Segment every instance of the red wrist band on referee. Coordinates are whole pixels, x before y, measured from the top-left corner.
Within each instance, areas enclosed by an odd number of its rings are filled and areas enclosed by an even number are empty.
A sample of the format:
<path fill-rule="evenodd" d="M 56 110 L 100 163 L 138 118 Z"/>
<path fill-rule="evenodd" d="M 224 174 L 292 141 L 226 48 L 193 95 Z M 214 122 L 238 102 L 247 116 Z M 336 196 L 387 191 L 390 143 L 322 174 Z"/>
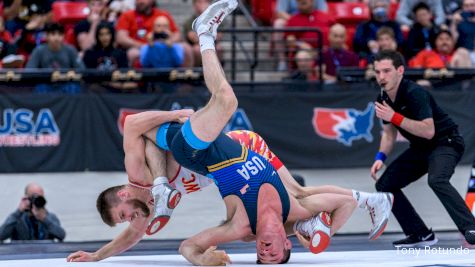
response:
<path fill-rule="evenodd" d="M 404 116 L 399 113 L 395 112 L 391 119 L 391 123 L 399 127 L 400 127 L 402 122 L 403 122 L 404 118 Z"/>

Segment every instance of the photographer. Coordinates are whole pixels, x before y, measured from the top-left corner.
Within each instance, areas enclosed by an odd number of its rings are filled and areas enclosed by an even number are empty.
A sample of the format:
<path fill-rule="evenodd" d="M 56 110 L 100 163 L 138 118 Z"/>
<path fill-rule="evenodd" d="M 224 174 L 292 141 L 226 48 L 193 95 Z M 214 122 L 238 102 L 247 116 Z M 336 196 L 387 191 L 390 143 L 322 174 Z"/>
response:
<path fill-rule="evenodd" d="M 160 16 L 155 19 L 152 32 L 147 35 L 148 45 L 142 46 L 140 56 L 140 62 L 143 68 L 172 68 L 179 67 L 183 64 L 184 58 L 184 49 L 180 44 L 172 42 L 170 28 L 168 19 L 164 16 Z"/>
<path fill-rule="evenodd" d="M 31 183 L 25 187 L 25 194 L 21 200 L 17 210 L 8 216 L 6 220 L 0 228 L 0 240 L 4 240 L 9 238 L 12 240 L 52 240 L 57 239 L 61 241 L 65 238 L 65 231 L 60 225 L 59 219 L 45 208 L 46 200 L 44 197 L 44 190 L 39 184 Z"/>
<path fill-rule="evenodd" d="M 471 51 L 473 51 L 475 47 L 474 43 L 475 33 L 475 0 L 463 0 L 462 12 L 454 14 L 452 23 L 451 28 L 452 34 L 457 42 L 457 47 L 463 47 Z"/>

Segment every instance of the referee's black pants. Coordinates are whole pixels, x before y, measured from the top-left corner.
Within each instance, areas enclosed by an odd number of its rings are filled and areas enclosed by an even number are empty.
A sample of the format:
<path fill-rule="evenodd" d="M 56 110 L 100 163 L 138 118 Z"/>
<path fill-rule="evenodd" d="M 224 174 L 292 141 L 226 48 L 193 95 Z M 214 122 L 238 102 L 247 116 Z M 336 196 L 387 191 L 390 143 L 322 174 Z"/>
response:
<path fill-rule="evenodd" d="M 390 192 L 394 194 L 394 203 L 392 211 L 406 235 L 417 234 L 427 234 L 429 230 L 404 194 L 401 189 L 428 173 L 428 184 L 442 203 L 459 230 L 463 233 L 467 230 L 471 230 L 475 229 L 475 220 L 472 214 L 466 205 L 463 199 L 449 181 L 454 172 L 456 166 L 463 154 L 464 150 L 464 144 L 462 136 L 453 136 L 448 138 L 432 149 L 419 149 L 411 147 L 404 152 L 388 166 L 386 170 L 376 184 L 377 191 Z"/>

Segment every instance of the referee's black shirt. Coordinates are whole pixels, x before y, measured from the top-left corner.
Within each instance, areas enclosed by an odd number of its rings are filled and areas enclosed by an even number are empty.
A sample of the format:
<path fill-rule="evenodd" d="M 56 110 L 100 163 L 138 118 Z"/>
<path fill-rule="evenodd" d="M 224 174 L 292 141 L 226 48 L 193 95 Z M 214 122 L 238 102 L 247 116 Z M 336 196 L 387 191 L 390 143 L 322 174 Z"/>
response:
<path fill-rule="evenodd" d="M 383 100 L 397 112 L 410 119 L 420 121 L 429 118 L 433 118 L 435 126 L 435 136 L 430 140 L 416 136 L 399 127 L 394 125 L 403 136 L 410 142 L 411 146 L 418 147 L 425 147 L 430 148 L 436 145 L 438 140 L 443 140 L 448 136 L 457 132 L 458 127 L 450 117 L 438 106 L 430 93 L 414 82 L 406 79 L 403 79 L 400 84 L 396 97 L 395 102 L 392 102 L 386 92 L 382 91 L 382 93 L 378 95 L 377 101 L 381 104 Z M 391 122 L 383 121 L 384 125 Z"/>

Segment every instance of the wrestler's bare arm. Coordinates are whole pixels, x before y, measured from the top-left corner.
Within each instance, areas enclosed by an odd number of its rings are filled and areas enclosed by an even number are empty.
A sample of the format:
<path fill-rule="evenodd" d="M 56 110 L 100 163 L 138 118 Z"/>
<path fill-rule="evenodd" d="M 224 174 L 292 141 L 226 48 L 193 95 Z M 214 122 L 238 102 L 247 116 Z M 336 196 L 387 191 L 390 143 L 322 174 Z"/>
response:
<path fill-rule="evenodd" d="M 145 142 L 142 135 L 164 123 L 171 121 L 175 121 L 188 116 L 193 113 L 193 110 L 186 110 L 166 111 L 147 111 L 127 116 L 125 120 L 124 129 L 124 147 L 125 157 L 124 161 L 126 170 L 129 177 L 130 181 L 142 184 L 153 184 L 153 179 L 146 165 L 145 154 Z"/>
<path fill-rule="evenodd" d="M 195 265 L 206 266 L 210 266 L 225 265 L 230 262 L 229 256 L 222 250 L 216 250 L 217 245 L 228 242 L 239 240 L 248 235 L 247 231 L 243 228 L 239 229 L 233 225 L 232 221 L 219 226 L 207 229 L 188 239 L 182 242 L 180 246 L 179 251 L 189 262 Z"/>
<path fill-rule="evenodd" d="M 159 148 L 149 139 L 145 137 L 145 152 L 146 162 L 152 176 L 154 178 L 161 176 L 163 177 L 167 177 L 166 153 L 166 152 Z"/>
<path fill-rule="evenodd" d="M 95 252 L 91 253 L 83 251 L 78 251 L 71 254 L 67 257 L 67 262 L 84 262 L 99 261 L 106 258 L 117 255 L 127 250 L 132 247 L 139 242 L 142 238 L 145 232 L 146 228 L 148 224 L 148 218 L 137 218 L 129 224 L 129 225 L 120 235 L 115 238 L 110 242 Z"/>

